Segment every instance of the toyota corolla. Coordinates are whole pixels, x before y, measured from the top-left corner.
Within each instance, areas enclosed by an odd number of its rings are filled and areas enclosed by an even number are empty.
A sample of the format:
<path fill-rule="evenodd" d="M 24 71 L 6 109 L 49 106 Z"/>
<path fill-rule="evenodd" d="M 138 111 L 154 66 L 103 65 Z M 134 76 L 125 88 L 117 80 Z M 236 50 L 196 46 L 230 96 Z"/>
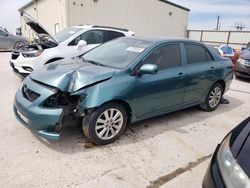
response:
<path fill-rule="evenodd" d="M 107 144 L 117 139 L 123 132 L 127 124 L 197 105 L 207 111 L 212 111 L 217 108 L 223 95 L 229 88 L 232 78 L 232 64 L 230 60 L 222 58 L 211 48 L 199 42 L 183 39 L 175 39 L 155 37 L 124 37 L 106 43 L 77 58 L 70 60 L 59 60 L 31 73 L 23 82 L 16 94 L 14 104 L 14 111 L 17 118 L 20 122 L 35 133 L 47 139 L 59 139 L 61 128 L 81 124 L 86 137 L 96 144 Z"/>

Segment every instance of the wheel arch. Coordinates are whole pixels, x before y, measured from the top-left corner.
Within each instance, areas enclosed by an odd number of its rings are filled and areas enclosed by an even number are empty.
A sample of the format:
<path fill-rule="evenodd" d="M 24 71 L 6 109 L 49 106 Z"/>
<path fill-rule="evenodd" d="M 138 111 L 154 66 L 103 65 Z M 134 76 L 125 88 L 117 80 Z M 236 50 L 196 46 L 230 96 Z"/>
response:
<path fill-rule="evenodd" d="M 131 120 L 132 116 L 132 109 L 130 105 L 126 101 L 119 99 L 113 99 L 109 101 L 107 101 L 100 106 L 107 104 L 108 103 L 117 103 L 123 106 L 125 109 L 127 113 L 128 117 L 128 124 Z"/>
<path fill-rule="evenodd" d="M 218 83 L 222 85 L 223 93 L 224 95 L 226 85 L 225 81 L 222 79 L 218 79 L 220 80 L 216 80 L 215 83 L 214 81 L 210 87 L 209 86 L 206 92 L 201 101 L 202 104 L 206 99 L 207 95 L 208 95 L 211 88 L 217 83 Z"/>
<path fill-rule="evenodd" d="M 221 98 L 219 99 L 221 99 L 224 93 L 226 85 L 225 81 L 221 79 L 220 79 L 216 81 L 215 81 L 209 89 L 207 94 L 205 98 L 203 99 L 201 105 L 200 103 L 200 108 L 203 110 L 207 111 L 211 111 L 215 110 L 218 106 L 220 102 L 213 107 L 209 106 L 208 102 L 210 94 L 211 91 L 212 93 L 212 89 L 214 89 L 216 84 L 220 84 L 222 87 L 222 91 L 223 89 L 221 96 Z"/>
<path fill-rule="evenodd" d="M 223 89 L 223 93 L 224 93 L 226 85 L 225 81 L 221 79 L 219 80 L 218 80 L 212 85 L 215 85 L 217 83 L 221 84 Z"/>

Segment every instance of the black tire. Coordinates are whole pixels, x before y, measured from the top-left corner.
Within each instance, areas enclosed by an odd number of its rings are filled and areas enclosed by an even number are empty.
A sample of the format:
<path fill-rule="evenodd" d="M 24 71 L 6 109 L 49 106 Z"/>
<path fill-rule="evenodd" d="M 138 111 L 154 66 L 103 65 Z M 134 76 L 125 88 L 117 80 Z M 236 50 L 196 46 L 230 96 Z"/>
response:
<path fill-rule="evenodd" d="M 95 144 L 99 145 L 103 145 L 108 144 L 112 142 L 118 138 L 124 131 L 126 127 L 128 118 L 127 112 L 123 106 L 117 103 L 107 103 L 96 109 L 90 110 L 90 112 L 84 117 L 83 118 L 82 123 L 82 127 L 84 135 L 92 142 Z M 112 109 L 114 109 L 120 112 L 119 115 L 121 115 L 123 120 L 120 126 L 121 127 L 117 133 L 113 137 L 108 139 L 104 139 L 100 138 L 100 135 L 98 137 L 98 132 L 97 132 L 96 128 L 97 124 L 97 120 L 101 120 L 99 118 L 103 117 L 107 117 L 102 113 L 106 112 Z M 111 135 L 112 136 L 111 130 L 108 130 L 108 131 Z M 114 127 L 111 128 L 115 131 Z M 106 124 L 105 127 L 108 129 Z M 109 114 L 111 117 L 111 112 Z M 113 126 L 112 125 L 109 124 L 109 126 Z M 99 135 L 100 133 L 101 131 L 100 130 Z M 114 122 L 115 124 L 115 119 Z M 105 125 L 100 125 L 103 126 Z"/>
<path fill-rule="evenodd" d="M 219 105 L 224 92 L 223 89 L 222 85 L 219 83 L 215 83 L 210 89 L 206 97 L 206 99 L 204 103 L 200 105 L 200 108 L 205 111 L 214 111 Z M 220 88 L 219 89 L 221 93 L 219 98 L 218 101 L 216 99 L 216 103 L 213 104 L 215 105 L 211 105 L 210 102 L 210 96 L 211 98 L 213 94 L 211 93 L 214 92 L 216 88 Z"/>

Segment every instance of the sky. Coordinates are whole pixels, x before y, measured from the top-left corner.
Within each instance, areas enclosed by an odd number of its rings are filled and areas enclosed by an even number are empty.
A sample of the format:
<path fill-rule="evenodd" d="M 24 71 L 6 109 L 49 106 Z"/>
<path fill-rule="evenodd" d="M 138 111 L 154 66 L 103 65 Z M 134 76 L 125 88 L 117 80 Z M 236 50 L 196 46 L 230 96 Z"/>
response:
<path fill-rule="evenodd" d="M 19 14 L 18 9 L 24 5 L 28 2 L 30 2 L 30 0 L 0 0 L 0 27 L 8 28 L 7 29 L 8 31 L 12 33 L 15 33 L 16 28 L 19 27 L 20 27 L 20 18 Z"/>
<path fill-rule="evenodd" d="M 220 30 L 227 30 L 229 29 L 233 31 L 235 24 L 242 22 L 245 26 L 245 30 L 250 30 L 250 0 L 170 0 L 170 1 L 178 4 L 188 8 L 191 10 L 189 14 L 188 29 L 215 29 L 217 16 L 220 16 Z M 0 0 L 0 26 L 7 28 L 9 32 L 14 33 L 16 28 L 20 26 L 20 21 L 18 9 L 25 4 L 31 0 Z"/>
<path fill-rule="evenodd" d="M 245 30 L 250 30 L 250 0 L 169 0 L 178 4 L 188 8 L 191 10 L 189 14 L 189 20 L 188 29 L 216 29 L 216 22 L 217 16 L 220 16 L 220 30 L 233 30 L 235 25 L 242 22 L 245 26 Z"/>

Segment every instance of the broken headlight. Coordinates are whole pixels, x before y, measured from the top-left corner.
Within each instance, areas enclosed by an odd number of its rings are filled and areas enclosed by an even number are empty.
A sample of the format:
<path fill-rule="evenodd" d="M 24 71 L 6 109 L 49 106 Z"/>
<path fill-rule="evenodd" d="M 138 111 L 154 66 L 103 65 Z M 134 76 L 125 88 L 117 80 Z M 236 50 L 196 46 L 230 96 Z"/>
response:
<path fill-rule="evenodd" d="M 58 92 L 47 98 L 43 104 L 44 107 L 53 108 L 58 108 L 69 105 L 76 104 L 77 104 L 79 100 L 81 97 L 77 95 L 70 95 L 70 93 L 64 92 L 62 92 L 58 91 Z"/>

